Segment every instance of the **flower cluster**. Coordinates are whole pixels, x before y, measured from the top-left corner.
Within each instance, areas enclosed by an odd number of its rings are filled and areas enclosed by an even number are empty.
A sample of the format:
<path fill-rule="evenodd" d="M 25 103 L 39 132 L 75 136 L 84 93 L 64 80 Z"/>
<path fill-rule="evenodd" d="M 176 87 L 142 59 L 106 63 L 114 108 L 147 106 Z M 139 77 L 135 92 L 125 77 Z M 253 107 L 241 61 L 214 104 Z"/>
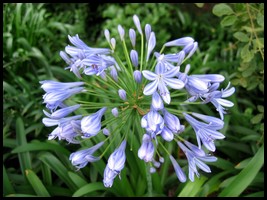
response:
<path fill-rule="evenodd" d="M 154 173 L 164 160 L 162 153 L 166 153 L 170 160 L 179 181 L 185 182 L 187 177 L 175 158 L 164 146 L 165 143 L 175 141 L 188 161 L 188 178 L 194 182 L 194 176 L 199 176 L 198 168 L 205 172 L 210 173 L 210 169 L 206 162 L 216 162 L 216 157 L 208 153 L 216 151 L 215 141 L 226 137 L 218 131 L 224 127 L 224 114 L 226 114 L 226 108 L 234 105 L 231 101 L 223 99 L 230 96 L 235 92 L 235 88 L 229 85 L 224 89 L 219 89 L 221 83 L 225 80 L 224 76 L 217 74 L 189 74 L 191 64 L 187 64 L 182 71 L 183 63 L 195 53 L 199 44 L 191 37 L 184 37 L 165 43 L 159 52 L 155 51 L 156 43 L 156 36 L 149 24 L 142 28 L 138 16 L 134 15 L 132 19 L 141 38 L 140 45 L 137 45 L 137 34 L 134 28 L 129 29 L 130 49 L 126 44 L 126 33 L 122 26 L 118 24 L 118 34 L 123 54 L 117 50 L 115 37 L 111 37 L 109 30 L 105 29 L 104 34 L 110 48 L 98 48 L 90 47 L 81 40 L 78 35 L 68 37 L 71 44 L 65 47 L 65 51 L 60 51 L 60 55 L 67 65 L 65 69 L 69 69 L 81 81 L 64 83 L 52 80 L 41 81 L 41 88 L 46 92 L 43 97 L 47 110 L 44 110 L 43 124 L 48 127 L 57 126 L 48 136 L 48 140 L 56 139 L 65 140 L 70 143 L 79 144 L 84 148 L 71 154 L 69 158 L 72 164 L 78 169 L 83 168 L 89 163 L 103 159 L 107 150 L 113 151 L 106 160 L 107 164 L 103 174 L 103 182 L 106 187 L 111 187 L 117 175 L 119 176 L 125 165 L 126 159 L 126 149 L 130 139 L 135 136 L 140 145 L 135 151 L 140 159 L 150 164 L 150 173 Z M 185 105 L 194 104 L 201 106 L 211 103 L 215 108 L 221 118 L 188 111 Z M 180 119 L 185 119 L 195 132 L 197 145 L 193 144 L 193 139 L 189 141 L 183 138 L 185 125 L 181 124 Z M 81 93 L 88 96 L 81 100 L 70 101 L 72 96 Z M 180 49 L 177 53 L 162 53 L 168 47 Z M 73 113 L 77 113 L 78 109 L 89 110 L 89 114 L 77 114 L 73 116 L 67 116 Z M 93 154 L 105 145 L 104 153 L 99 156 Z M 87 148 L 83 142 L 88 140 L 96 145 Z M 105 135 L 98 138 L 106 138 L 102 141 L 96 138 L 101 132 Z M 176 101 L 178 97 L 184 97 L 182 101 Z M 109 149 L 116 144 L 116 149 Z M 90 99 L 97 99 L 91 102 Z"/>

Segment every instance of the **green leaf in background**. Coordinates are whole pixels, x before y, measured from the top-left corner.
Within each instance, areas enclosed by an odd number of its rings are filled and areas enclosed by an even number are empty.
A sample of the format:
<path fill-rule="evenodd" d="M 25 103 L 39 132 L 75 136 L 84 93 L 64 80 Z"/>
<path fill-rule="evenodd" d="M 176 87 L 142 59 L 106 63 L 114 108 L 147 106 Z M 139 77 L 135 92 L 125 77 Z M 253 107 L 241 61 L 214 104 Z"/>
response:
<path fill-rule="evenodd" d="M 253 158 L 248 158 L 244 160 L 239 163 L 234 167 L 237 169 L 242 169 L 246 167 L 251 160 Z"/>
<path fill-rule="evenodd" d="M 3 187 L 3 195 L 6 196 L 4 195 L 15 193 L 14 187 L 12 185 L 9 179 L 8 175 L 6 171 L 5 166 L 3 166 L 3 184 L 4 182 Z"/>
<path fill-rule="evenodd" d="M 234 24 L 236 22 L 237 18 L 235 15 L 229 15 L 231 16 L 227 16 L 222 19 L 221 24 L 223 26 L 230 26 Z"/>
<path fill-rule="evenodd" d="M 244 62 L 248 62 L 253 58 L 254 54 L 250 52 L 252 51 L 249 50 L 249 43 L 247 44 L 242 48 L 241 53 L 241 58 L 242 58 Z"/>
<path fill-rule="evenodd" d="M 80 188 L 87 184 L 87 181 L 85 180 L 77 174 L 73 172 L 70 172 L 69 170 L 68 175 L 76 185 L 79 189 Z"/>
<path fill-rule="evenodd" d="M 38 151 L 42 150 L 46 151 L 47 150 L 51 150 L 59 152 L 68 156 L 70 153 L 67 149 L 57 144 L 53 144 L 48 142 L 37 142 L 33 143 L 29 143 L 22 146 L 18 146 L 11 151 L 11 153 L 19 153 L 33 151 Z"/>
<path fill-rule="evenodd" d="M 239 41 L 244 42 L 248 42 L 249 40 L 249 38 L 245 33 L 241 32 L 237 31 L 239 32 L 235 32 L 234 35 L 234 37 L 238 39 Z"/>
<path fill-rule="evenodd" d="M 41 161 L 50 167 L 52 171 L 56 173 L 61 180 L 72 190 L 76 190 L 77 188 L 77 187 L 69 177 L 67 174 L 68 174 L 68 172 L 67 168 L 63 165 L 61 161 L 52 154 L 48 152 L 43 152 L 45 153 L 40 153 L 40 155 L 38 157 Z"/>
<path fill-rule="evenodd" d="M 264 15 L 262 13 L 258 13 L 257 16 L 257 23 L 262 27 L 264 27 Z"/>
<path fill-rule="evenodd" d="M 248 187 L 255 177 L 263 165 L 264 163 L 264 145 L 262 145 L 251 161 L 248 164 L 234 179 L 219 195 L 219 197 L 237 197 Z"/>
<path fill-rule="evenodd" d="M 106 190 L 106 188 L 104 186 L 102 182 L 98 182 L 94 183 L 90 183 L 78 189 L 72 196 L 73 197 L 79 197 L 92 192 L 99 190 Z"/>
<path fill-rule="evenodd" d="M 229 15 L 234 13 L 231 7 L 224 3 L 219 3 L 221 4 L 216 4 L 213 9 L 212 11 L 215 15 L 220 17 L 224 15 Z"/>
<path fill-rule="evenodd" d="M 196 197 L 198 193 L 199 193 L 202 188 L 202 186 L 207 179 L 207 177 L 206 177 L 202 175 L 201 174 L 200 178 L 195 178 L 195 181 L 194 182 L 188 181 L 182 190 L 178 195 L 178 197 Z"/>
<path fill-rule="evenodd" d="M 27 141 L 25 132 L 24 125 L 22 118 L 18 117 L 16 121 L 16 134 L 17 144 L 20 146 L 27 145 Z M 25 169 L 31 169 L 31 158 L 29 152 L 27 151 L 28 152 L 18 153 L 18 154 L 21 170 L 23 174 L 24 176 L 25 174 L 23 173 L 27 170 Z"/>
<path fill-rule="evenodd" d="M 200 8 L 202 8 L 204 5 L 204 3 L 195 3 L 196 6 Z"/>
<path fill-rule="evenodd" d="M 261 121 L 263 117 L 263 113 L 260 113 L 256 115 L 251 119 L 251 123 L 253 124 L 257 124 Z"/>
<path fill-rule="evenodd" d="M 7 197 L 39 197 L 37 195 L 25 194 L 11 194 L 9 195 L 5 196 Z"/>
<path fill-rule="evenodd" d="M 31 170 L 26 170 L 26 176 L 29 182 L 38 196 L 45 197 L 50 197 L 50 195 L 46 189 L 42 182 L 36 174 Z"/>

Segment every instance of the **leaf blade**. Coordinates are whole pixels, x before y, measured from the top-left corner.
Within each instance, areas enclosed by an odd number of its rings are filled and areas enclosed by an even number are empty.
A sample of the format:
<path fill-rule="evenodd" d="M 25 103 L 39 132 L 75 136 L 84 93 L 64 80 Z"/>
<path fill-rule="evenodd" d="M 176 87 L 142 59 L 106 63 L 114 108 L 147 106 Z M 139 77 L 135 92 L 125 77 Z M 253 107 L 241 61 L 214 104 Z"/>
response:
<path fill-rule="evenodd" d="M 261 168 L 264 162 L 264 145 L 261 146 L 261 147 L 252 159 L 248 164 L 234 179 L 229 185 L 229 186 L 224 189 L 219 195 L 219 197 L 231 197 L 229 196 L 235 197 L 239 196 L 249 185 L 253 180 Z"/>
<path fill-rule="evenodd" d="M 26 176 L 30 184 L 38 196 L 46 197 L 50 197 L 50 195 L 46 189 L 42 182 L 37 175 L 36 175 L 34 171 L 30 170 L 26 170 Z"/>

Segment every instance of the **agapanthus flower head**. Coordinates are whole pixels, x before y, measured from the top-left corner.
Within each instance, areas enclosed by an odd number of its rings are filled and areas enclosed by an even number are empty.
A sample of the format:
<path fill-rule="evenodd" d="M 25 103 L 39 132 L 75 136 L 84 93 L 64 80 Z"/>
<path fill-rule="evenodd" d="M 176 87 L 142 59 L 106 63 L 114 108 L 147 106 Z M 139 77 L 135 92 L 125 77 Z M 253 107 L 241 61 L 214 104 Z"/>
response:
<path fill-rule="evenodd" d="M 185 162 L 180 162 L 177 155 L 164 146 L 167 143 L 175 142 L 185 155 L 188 162 L 188 176 L 190 181 L 194 181 L 195 175 L 199 176 L 198 168 L 207 173 L 211 173 L 211 168 L 205 163 L 217 161 L 216 157 L 205 152 L 209 151 L 214 152 L 216 148 L 216 140 L 225 139 L 225 135 L 219 132 L 224 126 L 224 115 L 227 109 L 235 105 L 231 101 L 224 99 L 234 94 L 236 88 L 228 86 L 224 89 L 219 89 L 221 84 L 226 78 L 221 74 L 190 74 L 190 60 L 197 51 L 198 43 L 191 35 L 165 42 L 159 41 L 150 24 L 146 24 L 143 29 L 138 15 L 133 15 L 133 23 L 136 29 L 132 28 L 128 30 L 119 24 L 114 28 L 118 29 L 114 33 L 106 29 L 102 32 L 108 48 L 91 47 L 76 35 L 67 37 L 70 42 L 59 55 L 68 66 L 64 68 L 70 71 L 77 77 L 77 82 L 61 82 L 53 80 L 40 81 L 41 87 L 44 91 L 43 100 L 47 109 L 43 110 L 45 117 L 41 120 L 46 127 L 55 127 L 48 136 L 48 140 L 56 139 L 77 145 L 86 145 L 90 142 L 92 145 L 70 154 L 69 160 L 78 169 L 85 167 L 92 162 L 96 162 L 101 159 L 105 160 L 107 166 L 103 169 L 103 185 L 111 188 L 117 175 L 121 180 L 120 173 L 127 165 L 127 153 L 135 153 L 147 166 L 147 173 L 155 173 L 164 163 L 163 153 L 169 157 L 179 182 L 187 182 L 187 177 L 183 169 L 186 168 Z M 193 106 L 203 106 L 203 104 L 211 105 L 211 109 L 215 108 L 219 112 L 220 118 L 199 113 L 192 110 Z M 186 129 L 186 125 L 192 127 L 196 137 L 191 138 L 186 134 L 192 129 Z M 101 148 L 105 148 L 99 156 L 92 155 Z M 164 44 L 160 50 L 155 48 L 160 44 Z M 130 145 L 131 151 L 126 150 Z M 88 139 L 88 143 L 82 142 Z M 119 38 L 116 42 L 115 38 Z"/>

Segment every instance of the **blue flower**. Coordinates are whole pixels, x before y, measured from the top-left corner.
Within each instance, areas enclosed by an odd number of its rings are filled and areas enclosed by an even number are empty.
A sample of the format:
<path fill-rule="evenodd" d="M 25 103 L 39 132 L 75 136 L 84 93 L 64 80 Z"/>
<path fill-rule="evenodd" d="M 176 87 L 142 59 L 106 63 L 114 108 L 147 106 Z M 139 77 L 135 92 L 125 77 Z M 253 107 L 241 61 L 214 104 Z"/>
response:
<path fill-rule="evenodd" d="M 124 39 L 125 32 L 121 25 L 118 25 L 118 31 L 122 42 Z"/>
<path fill-rule="evenodd" d="M 185 46 L 193 43 L 194 41 L 195 40 L 191 37 L 183 37 L 172 41 L 170 41 L 164 44 L 164 46 Z"/>
<path fill-rule="evenodd" d="M 198 145 L 200 149 L 201 147 L 201 141 L 205 147 L 209 150 L 213 152 L 214 152 L 216 148 L 214 144 L 214 140 L 217 139 L 222 139 L 226 137 L 221 133 L 216 130 L 218 130 L 223 128 L 224 122 L 221 120 L 217 118 L 210 116 L 200 114 L 196 113 L 192 113 L 192 115 L 204 121 L 204 122 L 199 121 L 194 118 L 188 114 L 184 113 L 182 114 L 186 117 L 185 118 L 190 124 L 193 128 L 196 134 Z"/>
<path fill-rule="evenodd" d="M 73 112 L 79 108 L 81 106 L 78 104 L 76 105 L 70 106 L 63 108 L 60 109 L 56 111 L 51 114 L 44 110 L 43 111 L 46 116 L 52 119 L 58 119 L 66 117 L 66 116 L 72 112 Z"/>
<path fill-rule="evenodd" d="M 147 114 L 142 117 L 141 122 L 141 126 L 146 129 L 147 133 L 149 133 L 153 139 L 156 135 L 160 134 L 164 127 L 164 121 L 162 117 L 158 112 L 154 110 L 150 110 Z"/>
<path fill-rule="evenodd" d="M 129 29 L 129 35 L 132 46 L 134 48 L 136 44 L 136 33 L 134 29 Z"/>
<path fill-rule="evenodd" d="M 118 114 L 118 108 L 116 107 L 111 110 L 111 111 L 113 115 L 113 116 L 118 117 L 119 112 Z"/>
<path fill-rule="evenodd" d="M 186 156 L 189 167 L 189 180 L 194 181 L 195 175 L 199 177 L 198 168 L 210 174 L 210 167 L 204 162 L 213 162 L 218 159 L 213 156 L 206 154 L 202 147 L 214 152 L 216 148 L 213 141 L 226 137 L 218 131 L 224 127 L 223 119 L 226 108 L 235 105 L 230 101 L 223 99 L 235 93 L 235 88 L 230 88 L 230 84 L 224 89 L 219 90 L 220 84 L 225 80 L 224 76 L 217 74 L 189 74 L 190 64 L 186 64 L 184 72 L 180 72 L 183 63 L 195 53 L 199 45 L 193 38 L 188 36 L 173 40 L 165 43 L 159 52 L 155 52 L 156 42 L 156 33 L 152 31 L 150 24 L 146 24 L 143 32 L 138 16 L 134 14 L 133 21 L 139 33 L 138 41 L 135 29 L 129 29 L 129 38 L 126 37 L 124 28 L 120 25 L 117 26 L 118 46 L 123 45 L 123 52 L 120 48 L 116 48 L 116 36 L 112 37 L 108 29 L 103 31 L 110 48 L 93 48 L 84 43 L 77 35 L 68 37 L 71 44 L 66 46 L 64 51 L 60 51 L 59 55 L 68 64 L 65 68 L 73 72 L 76 77 L 85 81 L 63 83 L 50 80 L 40 81 L 41 87 L 45 92 L 43 96 L 43 102 L 48 110 L 43 110 L 45 116 L 42 120 L 43 124 L 48 127 L 57 126 L 48 136 L 48 140 L 58 139 L 74 144 L 88 144 L 83 139 L 91 139 L 100 143 L 88 148 L 72 153 L 69 158 L 72 164 L 78 169 L 85 167 L 90 162 L 94 162 L 105 156 L 108 149 L 114 146 L 114 142 L 123 140 L 118 147 L 113 149 L 107 161 L 103 176 L 103 183 L 105 187 L 112 187 L 114 181 L 117 176 L 121 179 L 120 174 L 126 163 L 126 145 L 130 135 L 131 140 L 140 139 L 130 130 L 138 130 L 138 126 L 144 127 L 141 144 L 137 152 L 138 158 L 149 164 L 149 172 L 154 174 L 164 161 L 161 153 L 166 152 L 170 159 L 176 174 L 180 182 L 185 182 L 187 178 L 183 170 L 164 144 L 175 141 Z M 217 108 L 221 118 L 190 112 L 185 105 L 200 99 L 199 107 L 210 102 Z M 186 128 L 182 123 L 182 117 L 191 125 L 196 135 L 197 145 L 187 141 L 188 137 L 181 134 Z M 68 116 L 81 107 L 94 113 L 87 115 Z M 74 98 L 79 104 L 66 105 L 70 102 L 69 97 L 82 92 L 88 94 L 80 96 L 87 99 Z M 93 155 L 106 141 L 109 141 L 100 157 Z M 173 47 L 171 53 L 166 52 L 166 47 Z M 180 46 L 182 50 L 174 52 L 176 46 Z M 98 135 L 100 131 L 106 136 Z M 184 92 L 176 91 L 184 88 Z M 103 116 L 107 110 L 111 111 Z M 89 100 L 96 100 L 94 103 Z M 123 131 L 126 134 L 120 135 Z M 137 45 L 137 41 L 142 43 Z M 129 43 L 130 48 L 126 48 Z"/>
<path fill-rule="evenodd" d="M 150 37 L 151 31 L 151 25 L 150 24 L 146 24 L 145 27 L 145 31 L 146 41 L 148 42 Z"/>
<path fill-rule="evenodd" d="M 123 89 L 119 89 L 118 92 L 120 98 L 125 101 L 127 99 L 126 96 L 126 91 Z"/>
<path fill-rule="evenodd" d="M 142 143 L 138 151 L 138 157 L 146 162 L 150 162 L 153 161 L 154 149 L 155 151 L 154 145 L 152 141 L 152 139 L 148 134 L 144 134 L 142 139 Z"/>
<path fill-rule="evenodd" d="M 178 52 L 180 53 L 174 54 L 161 54 L 157 52 L 154 53 L 154 54 L 156 57 L 157 58 L 157 62 L 162 62 L 165 66 L 167 70 L 169 70 L 176 67 L 176 66 L 180 66 L 183 61 L 185 57 L 185 52 L 183 51 Z"/>
<path fill-rule="evenodd" d="M 175 171 L 176 175 L 180 182 L 185 182 L 186 180 L 186 176 L 184 172 L 179 165 L 172 155 L 169 156 L 169 157 L 171 161 Z"/>
<path fill-rule="evenodd" d="M 107 165 L 104 171 L 104 174 L 103 183 L 105 187 L 112 187 L 114 180 L 117 175 L 117 173 L 109 168 L 108 165 Z"/>
<path fill-rule="evenodd" d="M 178 142 L 179 147 L 182 149 L 186 156 L 188 161 L 189 167 L 189 178 L 193 183 L 194 181 L 194 174 L 196 174 L 198 178 L 200 176 L 196 167 L 197 166 L 202 170 L 208 173 L 212 172 L 211 171 L 208 165 L 207 165 L 202 161 L 209 162 L 214 162 L 218 159 L 216 157 L 208 155 L 202 150 L 197 147 L 191 143 L 187 141 L 185 141 L 185 143 L 187 146 L 187 147 L 180 142 Z"/>
<path fill-rule="evenodd" d="M 103 129 L 103 134 L 107 136 L 111 135 L 110 134 L 110 131 L 106 128 Z"/>
<path fill-rule="evenodd" d="M 172 132 L 176 134 L 182 132 L 183 128 L 184 127 L 181 127 L 179 118 L 174 115 L 170 113 L 165 109 L 163 110 L 164 120 L 164 121 L 166 125 Z"/>
<path fill-rule="evenodd" d="M 143 33 L 142 34 L 142 30 L 141 26 L 140 21 L 137 15 L 134 15 L 133 18 L 134 23 L 136 27 L 137 28 L 139 33 L 142 35 Z"/>
<path fill-rule="evenodd" d="M 93 156 L 92 154 L 101 147 L 104 143 L 105 142 L 101 142 L 95 145 L 90 148 L 82 150 L 80 150 L 71 154 L 69 158 L 69 160 L 71 160 L 72 165 L 73 165 L 78 169 L 85 167 L 88 163 L 89 162 L 95 162 L 99 160 L 101 158 Z"/>
<path fill-rule="evenodd" d="M 134 73 L 134 78 L 137 83 L 141 83 L 142 81 L 142 74 L 139 70 L 135 70 Z"/>
<path fill-rule="evenodd" d="M 107 108 L 105 107 L 103 107 L 95 113 L 91 115 L 84 117 L 83 118 L 81 121 L 81 128 L 84 135 L 84 136 L 81 137 L 85 138 L 94 136 L 100 131 L 101 127 L 101 119 L 105 112 Z"/>
<path fill-rule="evenodd" d="M 150 55 L 154 48 L 156 44 L 156 40 L 155 33 L 153 32 L 151 32 L 150 35 L 148 42 L 147 54 L 146 61 L 148 61 Z"/>
<path fill-rule="evenodd" d="M 138 67 L 138 54 L 136 50 L 131 50 L 130 55 L 131 60 L 132 64 L 136 67 Z"/>
<path fill-rule="evenodd" d="M 159 111 L 157 110 L 162 110 L 164 108 L 164 104 L 163 101 L 158 93 L 159 92 L 154 92 L 152 95 L 152 99 L 151 106 L 152 106 L 154 110 Z"/>
<path fill-rule="evenodd" d="M 203 96 L 205 99 L 206 104 L 207 102 L 211 102 L 216 108 L 216 109 L 219 113 L 222 120 L 224 119 L 224 115 L 222 114 L 226 114 L 225 109 L 223 106 L 227 107 L 231 107 L 234 106 L 234 102 L 233 104 L 231 101 L 223 99 L 223 98 L 231 96 L 235 91 L 235 89 L 234 87 L 230 88 L 230 81 L 228 85 L 228 86 L 220 91 L 216 90 L 211 92 L 204 95 Z"/>
<path fill-rule="evenodd" d="M 84 85 L 84 82 L 61 82 L 50 80 L 43 80 L 45 81 L 40 81 L 41 87 L 45 92 L 54 92 L 60 90 L 66 90 L 72 88 L 78 87 L 79 86 Z"/>
<path fill-rule="evenodd" d="M 124 167 L 124 166 L 126 159 L 125 151 L 126 145 L 126 141 L 124 140 L 118 148 L 110 155 L 108 160 L 108 164 L 107 164 L 110 169 L 114 171 L 118 174 L 120 173 L 120 172 Z"/>
<path fill-rule="evenodd" d="M 80 143 L 79 141 L 75 139 L 76 137 L 80 135 L 81 131 L 81 120 L 71 119 L 73 120 L 68 121 L 68 123 L 65 123 L 59 124 L 57 128 L 56 128 L 49 134 L 48 139 L 49 140 L 51 140 L 57 138 L 60 140 L 65 140 L 70 143 L 76 144 Z"/>
<path fill-rule="evenodd" d="M 171 100 L 170 93 L 167 87 L 168 86 L 174 89 L 180 89 L 184 87 L 184 83 L 180 80 L 176 78 L 171 78 L 175 76 L 176 76 L 179 71 L 179 67 L 176 67 L 168 71 L 165 70 L 165 66 L 160 61 L 156 66 L 155 73 L 152 72 L 147 70 L 143 70 L 142 72 L 144 77 L 152 82 L 146 85 L 143 91 L 144 95 L 151 95 L 158 90 L 163 100 L 168 104 L 169 104 Z"/>

